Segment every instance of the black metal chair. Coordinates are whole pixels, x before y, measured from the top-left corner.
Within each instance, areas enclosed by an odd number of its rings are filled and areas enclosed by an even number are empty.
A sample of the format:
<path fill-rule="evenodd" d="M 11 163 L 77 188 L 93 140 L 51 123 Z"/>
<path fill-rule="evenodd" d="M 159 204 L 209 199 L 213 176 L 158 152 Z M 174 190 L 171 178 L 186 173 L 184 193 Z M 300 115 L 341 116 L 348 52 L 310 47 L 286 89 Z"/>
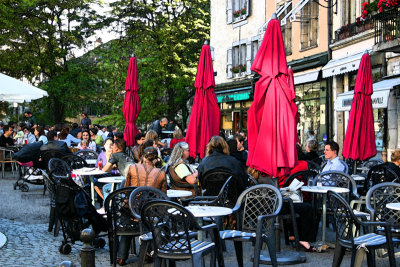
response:
<path fill-rule="evenodd" d="M 316 162 L 311 160 L 307 160 L 308 168 L 311 171 L 313 171 L 317 173 L 320 173 L 321 169 L 321 165 L 317 164 Z"/>
<path fill-rule="evenodd" d="M 74 155 L 76 155 L 84 159 L 84 160 L 91 159 L 96 159 L 97 161 L 98 155 L 99 154 L 94 151 L 90 150 L 80 150 L 74 153 Z"/>
<path fill-rule="evenodd" d="M 188 204 L 191 205 L 203 205 L 212 206 L 233 207 L 235 203 L 230 203 L 228 197 L 230 193 L 233 188 L 234 187 L 233 182 L 234 181 L 232 177 L 229 177 L 224 184 L 220 190 L 220 192 L 215 196 L 200 196 L 189 199 L 188 200 Z"/>
<path fill-rule="evenodd" d="M 192 262 L 192 266 L 204 266 L 204 260 L 203 256 L 212 252 L 210 266 L 216 266 L 216 240 L 218 237 L 217 225 L 213 224 L 200 227 L 192 213 L 179 204 L 170 201 L 162 200 L 149 201 L 144 205 L 141 214 L 141 218 L 144 225 L 150 229 L 153 237 L 153 244 L 155 260 L 154 266 L 161 266 L 162 262 L 167 259 L 172 260 L 186 260 L 190 259 Z M 206 231 L 211 232 L 212 242 L 208 241 L 201 241 L 196 239 L 190 234 L 192 229 L 198 231 Z"/>
<path fill-rule="evenodd" d="M 54 226 L 58 224 L 58 220 L 56 212 L 55 193 L 56 195 L 56 181 L 60 179 L 66 179 L 70 176 L 71 172 L 70 168 L 66 162 L 58 158 L 51 158 L 48 163 L 47 172 L 43 173 L 44 181 L 46 186 L 50 193 L 50 210 L 48 230 L 50 232 L 52 231 Z M 59 227 L 54 228 L 54 236 L 58 236 Z"/>
<path fill-rule="evenodd" d="M 369 190 L 366 196 L 366 210 L 370 213 L 371 221 L 386 222 L 390 223 L 392 227 L 392 234 L 396 237 L 400 237 L 400 212 L 387 208 L 385 204 L 392 203 L 400 203 L 400 183 L 386 182 L 374 186 Z M 381 229 L 377 229 L 377 233 L 382 233 Z"/>
<path fill-rule="evenodd" d="M 255 243 L 254 254 L 254 259 L 253 266 L 259 266 L 261 246 L 263 242 L 267 243 L 268 248 L 272 263 L 273 266 L 277 266 L 277 261 L 275 247 L 274 219 L 279 213 L 282 207 L 282 196 L 279 190 L 275 186 L 264 184 L 260 184 L 247 189 L 241 193 L 232 212 L 236 215 L 237 221 L 237 230 L 227 230 L 219 232 L 222 240 L 233 240 L 235 248 L 238 266 L 243 267 L 243 253 L 242 242 L 250 242 Z"/>
<path fill-rule="evenodd" d="M 367 194 L 370 188 L 378 184 L 385 182 L 398 182 L 399 178 L 395 172 L 387 167 L 389 163 L 384 163 L 382 164 L 376 165 L 372 167 L 371 168 L 368 172 L 367 177 L 364 182 L 363 194 Z"/>
<path fill-rule="evenodd" d="M 352 253 L 351 262 L 351 266 L 354 266 L 356 258 L 357 249 L 365 249 L 367 253 L 368 266 L 374 266 L 375 262 L 375 250 L 379 248 L 385 247 L 388 249 L 389 255 L 390 266 L 396 266 L 394 255 L 392 239 L 389 223 L 383 222 L 361 222 L 354 214 L 349 205 L 343 197 L 336 193 L 328 190 L 328 199 L 330 207 L 334 210 L 334 223 L 336 234 L 336 245 L 332 267 L 340 266 L 345 252 L 346 248 L 351 249 Z M 380 235 L 373 233 L 367 233 L 361 236 L 353 236 L 353 227 L 359 228 L 362 225 L 364 228 L 380 226 L 384 228 L 385 236 Z"/>
<path fill-rule="evenodd" d="M 348 195 L 348 202 L 350 202 L 351 198 L 356 197 L 354 198 L 359 198 L 359 196 L 357 190 L 357 186 L 355 181 L 351 176 L 346 173 L 338 171 L 329 171 L 321 173 L 314 178 L 313 183 L 316 186 L 319 182 L 323 185 L 321 186 L 339 187 L 346 188 L 350 190 L 350 194 L 346 194 Z"/>
<path fill-rule="evenodd" d="M 129 207 L 129 197 L 132 191 L 136 189 L 136 187 L 124 187 L 113 192 L 108 195 L 104 203 L 104 208 L 107 216 L 108 232 L 109 243 L 110 251 L 110 262 L 116 266 L 117 255 L 119 242 L 118 237 L 123 235 L 130 236 L 139 236 L 140 232 L 138 220 L 134 217 Z"/>
<path fill-rule="evenodd" d="M 138 187 L 130 193 L 129 202 L 129 206 L 133 215 L 138 221 L 141 235 L 139 238 L 141 245 L 140 244 L 139 259 L 138 266 L 144 266 L 145 257 L 149 244 L 152 240 L 152 236 L 148 230 L 144 229 L 143 224 L 141 220 L 141 211 L 144 205 L 145 204 L 152 200 L 169 200 L 168 196 L 161 191 L 155 188 L 151 187 Z"/>
<path fill-rule="evenodd" d="M 202 188 L 206 192 L 203 192 L 203 196 L 217 196 L 220 192 L 226 181 L 232 176 L 232 183 L 235 184 L 236 182 L 241 180 L 241 178 L 234 174 L 226 171 L 210 171 L 204 175 L 204 176 L 200 181 Z M 228 197 L 228 201 L 234 205 L 233 203 L 237 203 L 236 202 L 241 191 L 239 191 L 237 186 L 231 187 Z"/>

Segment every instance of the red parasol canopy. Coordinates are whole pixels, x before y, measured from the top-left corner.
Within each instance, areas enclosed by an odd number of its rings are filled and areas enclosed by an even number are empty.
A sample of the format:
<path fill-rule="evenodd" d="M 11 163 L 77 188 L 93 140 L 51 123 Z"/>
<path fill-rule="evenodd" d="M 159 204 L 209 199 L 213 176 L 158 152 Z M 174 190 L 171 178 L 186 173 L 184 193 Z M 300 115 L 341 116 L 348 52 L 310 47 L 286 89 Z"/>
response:
<path fill-rule="evenodd" d="M 291 107 L 291 103 L 295 97 L 294 92 L 289 88 L 287 77 L 288 74 L 286 58 L 279 20 L 275 19 L 271 19 L 269 23 L 260 48 L 256 56 L 251 69 L 256 72 L 261 76 L 255 87 L 254 100 L 248 112 L 248 145 L 249 151 L 247 165 L 255 169 L 273 177 L 283 176 L 289 174 L 291 168 L 295 166 L 297 161 L 297 157 L 295 135 L 295 117 Z"/>
<path fill-rule="evenodd" d="M 202 48 L 197 71 L 195 83 L 194 85 L 196 89 L 193 106 L 191 112 L 189 123 L 185 140 L 189 145 L 191 157 L 195 158 L 197 154 L 200 154 L 200 158 L 204 158 L 206 146 L 212 136 L 218 135 L 220 123 L 220 111 L 214 89 L 215 85 L 213 68 L 212 63 L 210 47 L 206 44 L 201 47 Z"/>
<path fill-rule="evenodd" d="M 356 160 L 366 160 L 376 155 L 376 149 L 374 128 L 372 106 L 371 96 L 373 92 L 372 82 L 372 72 L 370 56 L 367 52 L 363 56 L 361 60 L 357 75 L 354 92 L 354 97 L 352 103 L 342 154 L 346 158 Z"/>
<path fill-rule="evenodd" d="M 291 100 L 291 105 L 293 113 L 295 117 L 295 137 L 296 143 L 300 143 L 298 136 L 297 129 L 297 123 L 298 125 L 300 115 L 298 111 L 298 108 L 295 102 L 295 98 L 293 98 L 292 102 Z M 288 82 L 290 89 L 292 92 L 295 97 L 295 91 L 294 78 L 293 71 L 289 66 L 288 71 Z"/>
<path fill-rule="evenodd" d="M 134 137 L 138 132 L 137 126 L 135 124 L 137 118 L 140 112 L 141 108 L 139 100 L 138 90 L 139 88 L 138 81 L 137 66 L 137 62 L 135 56 L 130 58 L 125 87 L 126 93 L 122 110 L 125 120 L 124 138 L 127 146 L 132 146 L 134 143 Z"/>

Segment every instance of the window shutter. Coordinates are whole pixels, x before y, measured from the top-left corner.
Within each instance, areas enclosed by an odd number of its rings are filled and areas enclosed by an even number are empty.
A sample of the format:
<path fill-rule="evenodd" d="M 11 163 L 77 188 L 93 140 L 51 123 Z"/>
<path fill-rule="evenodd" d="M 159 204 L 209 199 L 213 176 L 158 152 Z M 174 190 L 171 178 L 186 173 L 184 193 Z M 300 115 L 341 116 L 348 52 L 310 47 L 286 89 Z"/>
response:
<path fill-rule="evenodd" d="M 231 24 L 233 20 L 232 2 L 234 0 L 226 0 L 226 22 L 227 24 Z"/>
<path fill-rule="evenodd" d="M 227 50 L 227 78 L 232 78 L 233 76 L 232 69 L 231 71 L 232 67 L 232 48 L 231 48 Z"/>
<path fill-rule="evenodd" d="M 246 17 L 250 16 L 250 6 L 251 8 L 250 4 L 250 0 L 246 0 Z"/>
<path fill-rule="evenodd" d="M 251 68 L 250 70 L 251 66 L 252 62 L 251 63 L 252 57 L 252 42 L 247 42 L 246 45 L 246 74 L 251 74 Z"/>

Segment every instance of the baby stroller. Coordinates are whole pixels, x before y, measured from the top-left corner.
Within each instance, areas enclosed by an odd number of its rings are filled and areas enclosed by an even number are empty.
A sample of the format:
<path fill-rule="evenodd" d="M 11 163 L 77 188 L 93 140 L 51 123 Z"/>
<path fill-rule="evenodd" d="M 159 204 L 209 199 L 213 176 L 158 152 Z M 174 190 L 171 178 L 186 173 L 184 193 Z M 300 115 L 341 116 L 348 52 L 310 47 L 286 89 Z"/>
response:
<path fill-rule="evenodd" d="M 23 192 L 29 192 L 29 187 L 26 183 L 37 185 L 44 185 L 44 182 L 42 172 L 46 169 L 47 163 L 50 158 L 57 157 L 61 157 L 65 155 L 63 152 L 55 150 L 40 151 L 40 147 L 44 144 L 40 141 L 24 146 L 21 150 L 14 154 L 14 157 L 18 160 L 19 170 L 19 175 L 18 179 L 14 184 L 14 190 L 19 189 Z M 44 188 L 43 194 L 45 194 L 46 188 Z"/>
<path fill-rule="evenodd" d="M 61 225 L 64 240 L 59 248 L 59 252 L 62 254 L 69 254 L 71 251 L 71 247 L 68 241 L 69 241 L 73 244 L 81 239 L 80 238 L 81 231 L 91 225 L 96 235 L 96 237 L 99 233 L 108 229 L 106 220 L 96 211 L 95 207 L 91 204 L 91 200 L 87 192 L 73 181 L 71 177 L 71 172 L 69 166 L 65 161 L 57 159 L 52 161 L 56 166 L 54 166 L 55 172 L 51 172 L 50 174 L 55 183 L 55 206 L 56 216 Z M 94 243 L 94 247 L 105 247 L 105 239 L 97 237 Z"/>

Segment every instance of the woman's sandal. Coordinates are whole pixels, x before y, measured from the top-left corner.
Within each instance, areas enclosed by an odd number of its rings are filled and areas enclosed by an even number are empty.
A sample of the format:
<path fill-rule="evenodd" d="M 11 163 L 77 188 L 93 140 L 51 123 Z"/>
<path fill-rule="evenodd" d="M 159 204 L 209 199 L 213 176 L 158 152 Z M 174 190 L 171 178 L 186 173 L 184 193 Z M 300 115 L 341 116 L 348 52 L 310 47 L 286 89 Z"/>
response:
<path fill-rule="evenodd" d="M 308 249 L 301 243 L 299 243 L 301 247 L 302 251 L 307 252 L 317 252 L 317 249 L 313 246 L 310 244 L 308 245 L 310 245 Z"/>

